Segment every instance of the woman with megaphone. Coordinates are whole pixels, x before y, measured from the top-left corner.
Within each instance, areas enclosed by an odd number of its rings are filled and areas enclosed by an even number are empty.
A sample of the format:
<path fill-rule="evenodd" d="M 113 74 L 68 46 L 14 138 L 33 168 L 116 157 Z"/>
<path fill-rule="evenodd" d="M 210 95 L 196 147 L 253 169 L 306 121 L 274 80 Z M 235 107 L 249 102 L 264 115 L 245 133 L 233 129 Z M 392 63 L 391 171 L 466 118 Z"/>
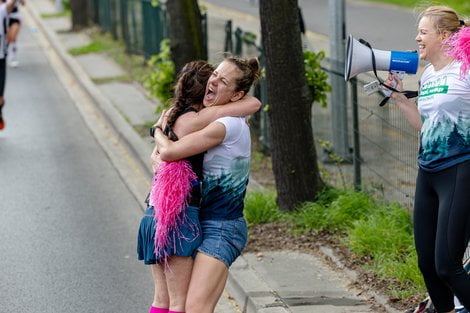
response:
<path fill-rule="evenodd" d="M 454 293 L 466 309 L 470 309 L 470 277 L 463 268 L 462 260 L 470 238 L 470 76 L 469 68 L 470 46 L 468 37 L 470 21 L 463 21 L 452 8 L 444 6 L 431 6 L 423 11 L 419 17 L 418 33 L 416 38 L 419 48 L 419 58 L 429 62 L 422 75 L 417 103 L 398 92 L 391 93 L 391 97 L 413 127 L 420 131 L 420 147 L 418 157 L 419 170 L 417 179 L 414 209 L 414 234 L 419 266 L 432 302 L 437 312 L 454 312 Z M 402 81 L 394 75 L 390 74 L 385 84 L 396 84 L 396 90 L 403 90 Z"/>

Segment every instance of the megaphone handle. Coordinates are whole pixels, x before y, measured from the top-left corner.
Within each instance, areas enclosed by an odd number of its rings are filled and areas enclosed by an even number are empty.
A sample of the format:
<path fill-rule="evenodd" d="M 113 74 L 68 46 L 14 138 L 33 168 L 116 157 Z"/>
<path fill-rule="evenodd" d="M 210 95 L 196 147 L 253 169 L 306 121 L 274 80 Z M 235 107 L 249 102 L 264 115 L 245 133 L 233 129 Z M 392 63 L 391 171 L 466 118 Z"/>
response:
<path fill-rule="evenodd" d="M 396 80 L 392 80 L 390 83 L 390 84 L 387 85 L 384 83 L 381 84 L 382 86 L 381 90 L 383 95 L 386 97 L 390 97 L 390 96 L 392 93 L 398 91 L 394 88 L 396 88 L 397 84 Z M 390 73 L 397 75 L 397 77 L 401 80 L 403 80 L 405 76 L 406 73 L 403 71 L 390 71 Z M 388 88 L 391 87 L 393 88 Z"/>

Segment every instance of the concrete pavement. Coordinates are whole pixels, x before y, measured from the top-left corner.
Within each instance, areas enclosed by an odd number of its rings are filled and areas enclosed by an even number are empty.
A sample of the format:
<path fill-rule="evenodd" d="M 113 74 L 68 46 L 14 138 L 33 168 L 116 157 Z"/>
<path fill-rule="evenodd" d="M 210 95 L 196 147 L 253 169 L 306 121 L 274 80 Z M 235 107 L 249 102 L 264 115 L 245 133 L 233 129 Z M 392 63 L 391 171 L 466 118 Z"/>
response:
<path fill-rule="evenodd" d="M 216 310 L 217 313 L 248 312 L 278 313 L 291 312 L 296 313 L 319 312 L 327 313 L 352 312 L 397 312 L 386 304 L 387 300 L 371 291 L 361 291 L 350 287 L 356 278 L 354 274 L 343 269 L 341 264 L 331 251 L 325 248 L 320 255 L 316 255 L 291 251 L 269 251 L 257 254 L 247 253 L 238 259 L 230 270 L 226 291 Z M 60 58 L 79 84 L 94 101 L 97 106 L 111 123 L 114 131 L 127 143 L 137 161 L 139 170 L 149 179 L 136 181 L 126 181 L 137 199 L 143 199 L 148 191 L 151 174 L 148 160 L 152 147 L 151 139 L 141 137 L 134 128 L 156 120 L 154 112 L 155 103 L 138 84 L 113 81 L 113 78 L 122 77 L 126 73 L 110 58 L 103 54 L 92 54 L 73 58 L 67 51 L 68 48 L 84 45 L 90 41 L 86 34 L 65 32 L 70 28 L 70 20 L 66 18 L 41 18 L 40 14 L 54 11 L 53 1 L 45 0 L 37 0 L 28 4 L 27 13 L 38 26 L 39 31 L 43 32 L 51 47 Z M 224 21 L 229 18 L 246 30 L 259 34 L 259 23 L 254 16 L 229 8 L 203 2 L 208 9 L 209 23 L 210 59 L 214 61 L 219 57 L 223 47 L 222 37 L 214 33 L 223 29 Z M 309 40 L 317 47 L 327 47 L 327 42 L 323 35 L 310 33 Z M 325 256 L 332 260 L 335 266 L 326 265 Z M 382 302 L 382 307 L 376 306 Z"/>

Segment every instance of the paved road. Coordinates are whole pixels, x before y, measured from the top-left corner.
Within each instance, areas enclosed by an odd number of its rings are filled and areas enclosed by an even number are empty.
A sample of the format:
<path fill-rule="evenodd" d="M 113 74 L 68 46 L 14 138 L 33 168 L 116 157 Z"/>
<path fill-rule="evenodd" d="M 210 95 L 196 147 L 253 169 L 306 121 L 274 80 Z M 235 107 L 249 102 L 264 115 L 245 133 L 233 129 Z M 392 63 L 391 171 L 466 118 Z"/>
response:
<path fill-rule="evenodd" d="M 404 9 L 393 6 L 372 4 L 368 2 L 358 1 L 346 1 L 346 33 L 352 33 L 355 37 L 367 39 L 374 48 L 393 50 L 415 50 L 417 47 L 414 39 L 416 32 L 416 19 L 412 10 Z M 328 36 L 329 21 L 328 0 L 299 0 L 299 4 L 302 10 L 307 30 L 327 36 Z M 238 1 L 226 0 L 204 0 L 207 2 L 221 6 L 238 10 L 258 17 L 259 13 L 256 0 L 242 0 Z"/>
<path fill-rule="evenodd" d="M 7 128 L 0 133 L 0 312 L 39 312 L 43 313 L 64 312 L 123 312 L 146 312 L 152 295 L 150 275 L 144 267 L 135 260 L 135 246 L 136 228 L 142 213 L 140 207 L 123 182 L 108 158 L 88 129 L 72 101 L 55 75 L 37 39 L 38 31 L 24 26 L 20 38 L 20 68 L 8 70 L 5 116 Z"/>
<path fill-rule="evenodd" d="M 7 104 L 4 113 L 8 127 L 0 133 L 0 313 L 29 311 L 43 313 L 68 312 L 146 312 L 154 293 L 149 269 L 136 260 L 136 234 L 142 211 L 138 190 L 129 191 L 148 179 L 142 172 L 132 154 L 127 153 L 123 141 L 89 99 L 52 50 L 49 43 L 31 19 L 29 14 L 25 14 L 25 26 L 20 34 L 20 68 L 9 69 L 6 93 Z M 238 312 L 225 293 L 217 307 L 216 313 Z M 42 8 L 51 4 L 44 1 Z"/>

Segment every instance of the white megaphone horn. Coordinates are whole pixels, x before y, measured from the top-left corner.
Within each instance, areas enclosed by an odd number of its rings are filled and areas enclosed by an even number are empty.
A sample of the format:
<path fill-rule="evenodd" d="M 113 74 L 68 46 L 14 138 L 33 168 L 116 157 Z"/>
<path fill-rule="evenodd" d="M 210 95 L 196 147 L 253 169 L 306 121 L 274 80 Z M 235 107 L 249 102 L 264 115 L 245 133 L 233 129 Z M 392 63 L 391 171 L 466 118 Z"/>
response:
<path fill-rule="evenodd" d="M 416 74 L 418 67 L 418 56 L 417 52 L 388 51 L 375 49 L 372 49 L 368 43 L 362 39 L 358 40 L 351 35 L 348 36 L 347 49 L 346 53 L 347 59 L 345 65 L 345 80 L 347 81 L 361 73 L 371 71 L 385 71 L 412 74 Z"/>

